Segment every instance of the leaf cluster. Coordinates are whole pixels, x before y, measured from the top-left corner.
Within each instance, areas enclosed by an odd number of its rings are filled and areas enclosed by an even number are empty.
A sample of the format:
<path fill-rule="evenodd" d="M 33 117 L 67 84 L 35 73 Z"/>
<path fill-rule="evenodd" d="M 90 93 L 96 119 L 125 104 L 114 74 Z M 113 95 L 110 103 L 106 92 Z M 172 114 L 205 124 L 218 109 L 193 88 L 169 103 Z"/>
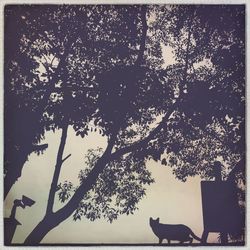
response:
<path fill-rule="evenodd" d="M 146 195 L 145 190 L 146 192 L 145 186 L 154 182 L 149 171 L 145 168 L 145 161 L 136 159 L 133 153 L 126 155 L 120 159 L 109 163 L 105 168 L 104 172 L 101 172 L 94 186 L 83 198 L 73 216 L 75 221 L 83 216 L 93 221 L 94 220 L 102 217 L 106 218 L 110 223 L 119 216 L 117 215 L 125 214 L 129 215 L 134 213 L 134 211 L 138 209 L 137 205 L 140 200 Z M 100 148 L 96 150 L 89 150 L 86 156 L 86 168 L 80 172 L 79 176 L 80 182 L 84 184 L 84 181 L 100 156 L 101 152 Z"/>

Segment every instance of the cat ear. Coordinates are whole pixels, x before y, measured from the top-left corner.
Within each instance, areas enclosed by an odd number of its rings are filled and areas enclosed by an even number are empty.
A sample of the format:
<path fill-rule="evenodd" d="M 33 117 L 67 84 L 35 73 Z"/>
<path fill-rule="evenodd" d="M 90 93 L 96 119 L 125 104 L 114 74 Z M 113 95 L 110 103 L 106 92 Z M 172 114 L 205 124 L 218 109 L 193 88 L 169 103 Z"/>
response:
<path fill-rule="evenodd" d="M 159 217 L 155 220 L 158 222 L 159 222 Z"/>

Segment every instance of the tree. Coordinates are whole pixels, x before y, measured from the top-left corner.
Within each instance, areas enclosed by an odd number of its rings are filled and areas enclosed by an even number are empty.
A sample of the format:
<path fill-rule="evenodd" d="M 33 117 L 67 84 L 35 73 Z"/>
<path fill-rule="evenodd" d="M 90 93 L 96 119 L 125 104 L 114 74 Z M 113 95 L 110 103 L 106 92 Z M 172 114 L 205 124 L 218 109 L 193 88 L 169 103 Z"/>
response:
<path fill-rule="evenodd" d="M 61 109 L 60 97 L 62 94 L 60 87 L 56 86 L 59 79 L 68 78 L 62 73 L 67 65 L 65 61 L 69 54 L 70 46 L 80 37 L 70 22 L 78 23 L 78 27 L 77 32 L 82 33 L 81 27 L 85 19 L 77 20 L 79 14 L 74 18 L 72 13 L 76 8 L 72 7 L 72 11 L 67 14 L 67 8 L 55 6 L 44 6 L 40 8 L 31 5 L 22 7 L 12 5 L 6 7 L 5 11 L 6 19 L 6 37 L 12 39 L 5 39 L 5 100 L 5 138 L 5 198 L 14 183 L 21 175 L 23 166 L 27 159 L 29 154 L 33 152 L 41 153 L 49 145 L 36 145 L 43 137 L 45 130 L 60 128 L 62 125 L 60 110 L 57 114 L 57 123 L 52 122 L 51 118 L 56 112 L 51 112 L 51 109 Z M 19 130 L 15 129 L 16 124 L 13 120 L 13 116 L 19 124 Z M 77 8 L 77 11 L 81 12 L 81 9 Z M 78 93 L 82 90 L 78 88 Z M 77 115 L 75 111 L 72 115 Z M 13 160 L 13 155 L 17 156 Z M 60 92 L 56 92 L 59 88 Z"/>
<path fill-rule="evenodd" d="M 228 165 L 223 170 L 223 178 L 231 183 L 232 190 L 236 188 L 238 196 L 238 202 L 242 216 L 242 228 L 237 230 L 230 235 L 232 240 L 244 239 L 245 193 L 245 110 L 245 65 L 244 61 L 245 49 L 244 50 L 245 43 L 244 30 L 245 24 L 244 17 L 245 12 L 243 6 L 194 6 L 192 9 L 187 6 L 175 6 L 171 11 L 167 10 L 167 14 L 169 18 L 164 19 L 163 16 L 159 15 L 160 22 L 156 22 L 156 26 L 160 23 L 161 27 L 158 31 L 167 31 L 172 34 L 171 38 L 162 36 L 162 32 L 155 35 L 159 39 L 160 37 L 165 44 L 173 46 L 177 56 L 175 60 L 179 63 L 183 62 L 189 70 L 190 77 L 184 87 L 187 94 L 182 110 L 184 115 L 191 120 L 191 124 L 203 129 L 203 138 L 195 144 L 187 144 L 177 147 L 178 152 L 174 156 L 168 164 L 173 166 L 178 178 L 182 179 L 200 172 L 208 178 L 212 177 L 210 170 L 211 162 L 219 155 L 225 165 Z M 200 160 L 206 161 L 199 166 L 192 168 L 200 156 Z M 204 142 L 211 146 L 204 152 Z M 188 87 L 188 81 L 197 81 Z M 182 13 L 179 17 L 175 18 L 177 13 Z M 187 167 L 187 163 L 191 161 L 191 166 Z M 208 153 L 208 149 L 216 154 Z M 196 68 L 199 63 L 203 66 Z M 186 55 L 182 48 L 186 49 Z M 168 163 L 164 158 L 164 164 Z M 186 149 L 190 146 L 191 151 Z M 193 148 L 196 148 L 194 155 Z M 217 151 L 222 148 L 221 152 Z M 180 164 L 176 164 L 178 160 Z"/>
<path fill-rule="evenodd" d="M 31 87 L 34 86 L 36 77 L 34 71 L 37 66 L 36 61 L 30 61 L 28 55 L 22 52 L 20 48 L 20 41 L 22 38 L 22 34 L 26 34 L 28 32 L 25 17 L 27 13 L 21 7 L 15 6 L 7 6 L 5 9 L 5 37 L 9 37 L 4 42 L 5 49 L 4 66 L 5 86 L 4 97 L 5 101 L 4 106 L 4 122 L 5 130 L 4 145 L 5 149 L 4 154 L 4 198 L 5 198 L 13 185 L 21 175 L 22 169 L 24 164 L 31 153 L 35 152 L 38 154 L 42 153 L 48 146 L 47 144 L 39 145 L 44 133 L 44 129 L 45 123 L 41 113 L 36 112 L 43 107 L 38 103 L 34 103 L 32 100 L 35 94 Z M 16 129 L 17 123 L 18 125 L 18 129 Z"/>
<path fill-rule="evenodd" d="M 55 55 L 59 64 L 53 69 L 47 71 L 44 91 L 52 86 L 55 97 L 50 99 L 44 112 L 52 129 L 62 129 L 62 135 L 57 157 L 57 161 L 49 195 L 47 210 L 45 216 L 26 239 L 24 244 L 38 244 L 48 232 L 73 214 L 75 220 L 85 216 L 92 220 L 105 216 L 110 222 L 123 213 L 132 214 L 138 202 L 145 194 L 144 186 L 153 182 L 149 172 L 145 168 L 145 162 L 151 158 L 173 168 L 173 172 L 177 178 L 184 181 L 188 176 L 199 175 L 204 178 L 212 178 L 212 162 L 221 157 L 231 170 L 236 162 L 244 157 L 244 147 L 237 146 L 244 136 L 238 126 L 244 124 L 244 94 L 244 78 L 235 88 L 226 84 L 238 69 L 235 65 L 221 68 L 222 63 L 217 61 L 222 50 L 228 49 L 227 53 L 231 55 L 231 46 L 225 47 L 229 41 L 238 46 L 241 55 L 244 55 L 243 48 L 237 45 L 243 43 L 241 22 L 224 30 L 220 23 L 235 24 L 243 14 L 242 7 L 209 6 L 216 14 L 217 20 L 214 16 L 204 15 L 205 6 L 92 6 L 84 7 L 72 6 L 57 6 L 63 14 L 55 18 L 56 28 L 61 22 L 60 17 L 66 17 L 65 25 L 70 22 L 70 28 L 62 29 L 68 32 L 61 52 L 55 51 L 50 54 Z M 87 168 L 79 173 L 80 185 L 76 188 L 70 183 L 59 184 L 58 179 L 62 164 L 69 156 L 62 158 L 67 136 L 67 129 L 71 124 L 74 128 L 77 135 L 86 136 L 91 126 L 99 130 L 101 134 L 107 138 L 108 144 L 106 149 L 97 151 L 89 150 L 86 162 Z M 161 43 L 171 46 L 174 52 L 176 63 L 164 69 L 161 48 Z M 62 208 L 54 212 L 53 205 L 57 190 L 62 202 L 68 201 Z M 51 33 L 48 47 L 52 50 L 59 47 L 52 42 L 60 37 L 55 28 Z M 46 23 L 41 45 L 47 39 L 49 27 Z M 204 60 L 211 61 L 210 66 L 204 66 Z M 235 106 L 231 101 L 236 99 L 241 101 Z M 232 12 L 237 16 L 233 19 Z M 225 176 L 229 173 L 225 170 Z"/>
<path fill-rule="evenodd" d="M 171 160 L 173 167 L 182 166 L 175 163 L 183 157 L 191 157 L 194 146 L 197 150 L 189 167 L 186 165 L 189 160 L 183 159 L 183 167 L 187 170 L 191 169 L 199 156 L 204 160 L 200 166 L 196 166 L 190 174 L 194 174 L 203 172 L 203 176 L 209 177 L 210 161 L 220 155 L 229 166 L 229 168 L 233 168 L 240 159 L 245 157 L 244 142 L 245 105 L 244 88 L 245 84 L 244 73 L 244 7 L 240 6 L 175 6 L 170 9 L 167 7 L 161 7 L 158 11 L 157 19 L 155 25 L 155 39 L 161 40 L 165 45 L 172 46 L 175 53 L 176 64 L 168 67 L 174 69 L 175 72 L 170 75 L 172 81 L 179 83 L 180 87 L 177 84 L 178 98 L 179 102 L 177 114 L 180 122 L 179 127 L 180 130 L 179 141 L 185 136 L 189 135 L 189 140 L 185 140 L 183 144 L 174 145 L 175 149 L 170 151 L 178 154 Z M 184 170 L 176 169 L 180 174 L 180 178 L 189 176 Z M 202 150 L 205 147 L 204 143 L 211 148 L 214 153 Z M 230 172 L 226 171 L 224 178 Z M 228 57 L 223 56 L 222 52 L 226 54 Z M 192 139 L 195 145 L 190 144 Z M 197 132 L 191 132 L 194 128 Z M 174 137 L 178 134 L 176 130 Z M 198 135 L 198 140 L 194 137 Z M 184 148 L 184 152 L 180 151 Z M 217 152 L 220 148 L 221 152 Z M 178 73 L 179 77 L 176 79 Z"/>
<path fill-rule="evenodd" d="M 69 98 L 73 97 L 75 102 L 81 107 L 84 106 L 86 107 L 86 102 L 82 98 L 80 105 L 77 101 L 75 96 L 75 92 L 73 96 L 72 89 L 69 89 L 72 83 L 72 74 L 74 77 L 74 73 L 77 72 L 74 65 L 75 72 L 70 72 L 70 68 L 74 62 L 74 59 L 70 53 L 67 58 L 68 62 L 68 66 L 62 69 L 60 74 L 64 76 L 60 78 L 62 81 L 62 86 L 61 90 L 65 91 L 62 101 L 58 103 L 60 108 L 57 108 L 57 103 L 56 102 L 51 105 L 51 109 L 52 110 L 48 109 L 48 113 L 50 116 L 50 110 L 53 115 L 53 123 L 62 125 L 62 133 L 61 142 L 58 150 L 57 161 L 53 178 L 49 195 L 47 210 L 44 218 L 38 226 L 33 232 L 37 237 L 43 237 L 43 234 L 50 230 L 50 226 L 54 227 L 55 223 L 60 223 L 63 219 L 61 213 L 52 213 L 53 205 L 54 201 L 55 193 L 57 189 L 57 184 L 60 171 L 62 164 L 68 157 L 64 159 L 62 158 L 64 146 L 66 142 L 67 132 L 67 128 L 69 124 L 66 120 L 65 127 L 63 127 L 64 124 L 60 124 L 60 123 L 65 120 L 68 114 L 71 116 L 68 116 L 68 120 L 72 121 L 72 112 L 75 112 L 74 106 L 72 110 L 69 109 L 71 103 L 68 102 Z M 124 57 L 124 50 L 122 50 L 123 54 L 121 52 L 109 55 L 110 51 L 111 52 L 114 53 L 114 48 L 110 48 L 110 41 L 99 41 L 100 38 L 98 36 L 94 38 L 97 40 L 93 42 L 99 45 L 92 50 L 99 52 L 99 63 L 102 64 L 102 55 L 107 56 L 108 53 L 110 59 L 114 58 L 114 62 L 118 63 L 121 59 L 123 63 L 127 63 L 133 59 L 129 53 L 129 57 Z M 121 23 L 121 31 L 118 36 L 124 36 L 124 32 L 126 32 L 127 35 L 123 38 L 122 43 L 125 43 L 127 38 L 131 38 L 131 34 L 127 32 L 131 32 L 130 25 L 129 20 L 127 16 L 130 12 L 127 8 L 117 8 L 117 18 Z M 117 130 L 116 126 L 121 126 L 121 121 L 119 118 L 117 121 L 117 115 L 108 112 L 107 113 L 109 118 L 105 121 L 108 123 L 103 125 L 108 127 L 106 128 L 105 133 L 109 134 L 108 128 L 112 126 L 112 130 Z M 77 119 L 73 121 L 73 126 L 77 134 L 84 136 L 88 130 L 88 127 L 86 127 L 82 120 L 79 120 L 79 113 Z M 93 62 L 92 68 L 85 69 L 81 69 L 81 73 L 84 73 L 84 70 L 90 75 L 93 69 L 98 72 L 98 70 Z M 98 127 L 101 120 L 99 115 L 103 113 L 96 111 L 96 118 L 95 122 Z M 133 45 L 132 43 L 135 43 L 136 37 L 133 36 L 133 39 L 129 45 L 133 47 L 126 50 L 130 50 L 134 53 L 134 48 L 137 44 Z M 95 14 L 94 18 L 99 15 L 100 15 L 101 11 L 105 11 L 106 7 L 100 7 L 101 9 L 97 8 Z M 135 15 L 134 21 L 136 25 L 136 17 L 140 22 L 142 18 L 137 18 L 138 12 L 133 13 L 134 9 L 139 7 L 132 7 L 131 10 L 132 14 Z M 119 41 L 116 37 L 112 37 L 110 39 L 115 39 L 115 43 L 113 46 L 121 48 L 124 44 L 119 45 Z M 137 194 L 144 195 L 144 190 L 139 188 L 141 186 L 135 185 L 134 190 L 138 189 Z M 83 60 L 89 59 L 90 62 L 94 55 L 90 53 L 84 55 L 85 58 L 80 58 Z M 41 235 L 41 231 L 39 229 L 40 224 L 44 225 L 44 223 L 48 226 L 48 221 L 53 222 L 46 228 L 42 228 L 43 233 Z M 148 176 L 148 178 L 144 176 L 144 179 L 141 179 L 141 183 L 151 183 L 152 181 Z M 113 64 L 105 63 L 105 67 L 101 69 L 104 73 L 108 70 L 107 66 L 112 66 Z M 100 101 L 101 103 L 100 107 L 105 107 L 105 101 L 100 94 Z M 94 85 L 93 79 L 87 79 L 85 84 Z M 136 66 L 143 56 L 139 50 L 139 54 L 137 59 Z M 109 25 L 109 29 L 112 24 L 113 24 L 113 20 L 110 18 L 108 21 L 112 23 L 105 23 L 105 26 Z M 89 114 L 83 109 L 85 117 L 91 117 L 91 114 Z M 133 207 L 137 200 L 134 200 L 132 204 L 130 204 L 132 212 L 133 211 Z M 126 71 L 130 67 L 121 67 L 121 71 Z M 77 79 L 79 84 L 84 84 L 83 79 Z M 114 14 L 114 10 L 111 9 L 107 15 Z M 90 21 L 89 21 L 88 25 L 92 25 L 91 14 L 89 17 Z M 81 50 L 84 51 L 83 46 L 87 46 L 83 43 L 81 43 Z M 64 213 L 69 211 L 65 205 L 64 209 Z M 91 180 L 90 176 L 94 171 L 92 170 L 87 179 Z M 77 47 L 76 44 L 73 48 L 74 53 L 74 48 L 77 53 Z M 109 70 L 112 72 L 117 70 L 118 68 Z M 84 185 L 89 185 L 87 180 L 86 182 L 85 180 Z M 76 91 L 83 86 L 77 86 Z M 97 26 L 98 31 L 98 22 L 93 24 Z M 143 42 L 140 46 L 142 47 L 145 40 L 144 37 Z M 88 33 L 91 39 L 91 31 Z M 107 93 L 112 94 L 108 93 L 111 89 L 107 89 Z M 97 79 L 100 74 L 96 74 Z M 67 77 L 71 78 L 69 82 Z M 149 175 L 146 170 L 146 176 Z M 103 77 L 106 73 L 102 74 L 102 78 Z M 65 114 L 65 110 L 69 112 Z M 126 26 L 123 25 L 125 21 Z M 76 53 L 74 56 L 78 56 Z M 125 213 L 128 210 L 124 210 Z M 105 53 L 101 52 L 104 50 Z M 125 26 L 125 31 L 123 29 Z M 89 96 L 88 94 L 85 96 Z M 58 215 L 60 216 L 58 219 Z M 58 120 L 57 115 L 59 118 Z M 88 41 L 85 42 L 88 43 Z M 145 72 L 142 73 L 145 74 Z"/>

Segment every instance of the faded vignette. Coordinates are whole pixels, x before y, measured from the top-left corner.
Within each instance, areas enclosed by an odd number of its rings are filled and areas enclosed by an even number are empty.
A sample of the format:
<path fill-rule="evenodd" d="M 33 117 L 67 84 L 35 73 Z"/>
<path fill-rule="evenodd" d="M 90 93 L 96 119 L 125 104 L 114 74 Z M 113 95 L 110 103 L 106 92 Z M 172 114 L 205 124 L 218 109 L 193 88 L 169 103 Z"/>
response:
<path fill-rule="evenodd" d="M 201 1 L 136 1 L 116 1 L 89 1 L 91 2 L 83 1 L 62 1 L 52 1 L 54 2 L 46 1 L 5 1 L 1 2 L 1 48 L 0 55 L 3 59 L 3 18 L 4 5 L 7 4 L 55 4 L 93 4 L 97 3 L 99 4 L 103 3 L 112 4 L 133 4 L 137 3 L 150 4 L 187 4 L 205 4 Z M 246 33 L 247 31 L 246 40 L 246 44 L 247 50 L 246 57 L 248 60 L 249 52 L 249 41 L 248 37 L 249 31 L 249 13 L 250 7 L 247 1 L 206 1 L 206 4 L 241 4 L 246 4 Z M 248 78 L 249 66 L 246 61 L 246 75 L 247 73 L 246 82 L 246 119 L 246 123 L 247 129 L 246 133 L 247 141 L 247 146 L 246 150 L 248 150 L 249 139 L 249 135 L 248 131 L 249 125 L 248 113 L 249 105 L 248 101 L 249 95 Z M 249 193 L 250 192 L 246 191 L 246 198 L 247 202 L 246 213 L 246 246 L 240 248 L 247 249 L 249 245 L 248 233 L 249 221 L 248 213 L 249 215 Z M 3 247 L 3 222 L 4 212 L 2 209 L 1 230 L 1 244 L 3 248 L 10 249 L 20 248 L 21 249 L 28 249 L 31 247 Z M 120 247 L 116 246 L 112 247 L 104 246 L 91 246 L 91 248 L 98 249 L 101 247 L 103 249 L 117 249 L 126 248 L 130 246 L 122 246 Z M 0 127 L 2 143 L 1 146 L 1 156 L 3 156 L 3 115 L 1 115 L 1 123 Z M 3 85 L 1 87 L 1 110 L 2 110 L 1 114 L 3 114 Z M 51 249 L 55 248 L 64 249 L 68 249 L 68 247 L 49 247 L 41 246 L 45 249 Z M 142 249 L 147 249 L 152 246 L 138 246 L 135 248 Z M 183 247 L 167 247 L 170 249 L 183 249 Z M 248 169 L 249 160 L 247 156 L 246 169 Z M 249 180 L 248 170 L 246 173 L 247 179 L 247 184 Z M 1 68 L 3 73 L 3 60 L 1 60 Z M 74 249 L 80 249 L 85 246 L 80 247 L 71 247 Z M 226 249 L 236 249 L 233 247 L 227 246 Z M 1 83 L 3 84 L 3 74 L 1 74 Z M 160 249 L 165 246 L 158 247 L 154 245 L 154 248 Z M 3 194 L 3 185 L 1 185 L 1 194 Z M 208 248 L 198 246 L 198 248 Z M 133 248 L 136 246 L 132 246 L 129 248 Z M 3 204 L 0 208 L 3 209 Z M 3 163 L 3 158 L 1 158 L 1 159 Z M 217 246 L 213 247 L 216 248 Z"/>

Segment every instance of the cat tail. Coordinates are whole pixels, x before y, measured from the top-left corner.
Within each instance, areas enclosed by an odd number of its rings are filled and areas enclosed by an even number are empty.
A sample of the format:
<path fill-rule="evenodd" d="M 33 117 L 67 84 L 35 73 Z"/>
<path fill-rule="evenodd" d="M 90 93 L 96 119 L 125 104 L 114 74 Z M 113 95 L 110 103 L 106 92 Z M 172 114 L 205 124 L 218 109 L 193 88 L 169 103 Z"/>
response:
<path fill-rule="evenodd" d="M 202 241 L 201 238 L 200 238 L 194 234 L 192 230 L 190 228 L 190 235 L 196 240 L 201 242 Z"/>

